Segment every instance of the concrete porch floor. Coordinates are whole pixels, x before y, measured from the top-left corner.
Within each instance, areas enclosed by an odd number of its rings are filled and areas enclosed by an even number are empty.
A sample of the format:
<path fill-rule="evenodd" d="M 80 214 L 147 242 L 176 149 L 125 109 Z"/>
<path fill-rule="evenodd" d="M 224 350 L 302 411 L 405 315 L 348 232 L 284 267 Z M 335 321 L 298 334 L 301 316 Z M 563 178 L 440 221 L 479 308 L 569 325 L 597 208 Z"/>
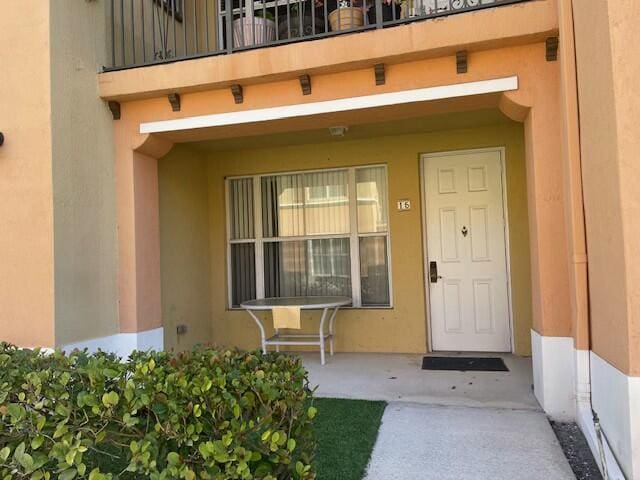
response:
<path fill-rule="evenodd" d="M 338 354 L 328 358 L 325 366 L 320 366 L 318 353 L 302 353 L 303 361 L 309 372 L 311 385 L 317 386 L 316 396 L 376 400 L 385 400 L 389 403 L 385 411 L 365 480 L 569 480 L 575 478 L 556 438 L 532 391 L 531 359 L 501 354 L 510 372 L 466 372 L 421 370 L 422 355 L 382 354 Z"/>
<path fill-rule="evenodd" d="M 533 382 L 531 364 L 531 359 L 509 355 L 501 355 L 510 372 L 466 372 L 421 370 L 422 355 L 393 354 L 342 353 L 327 357 L 327 363 L 322 367 L 317 353 L 306 352 L 301 354 L 304 363 L 309 372 L 311 386 L 318 385 L 317 396 L 328 397 L 410 402 L 419 404 L 540 410 L 540 406 L 534 396 L 531 386 Z"/>

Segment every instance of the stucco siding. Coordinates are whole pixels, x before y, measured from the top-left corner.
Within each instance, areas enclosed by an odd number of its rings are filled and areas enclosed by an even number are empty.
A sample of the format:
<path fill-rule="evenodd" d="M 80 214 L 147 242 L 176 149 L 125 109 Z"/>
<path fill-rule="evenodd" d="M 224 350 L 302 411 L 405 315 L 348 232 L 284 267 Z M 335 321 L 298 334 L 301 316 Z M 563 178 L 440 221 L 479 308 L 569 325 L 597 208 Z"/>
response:
<path fill-rule="evenodd" d="M 105 11 L 108 2 L 77 2 L 73 0 L 57 0 L 51 12 L 51 92 L 52 166 L 55 270 L 55 324 L 56 344 L 61 345 L 118 333 L 116 260 L 117 246 L 115 183 L 113 151 L 112 119 L 106 104 L 99 98 L 95 76 L 105 63 L 107 54 Z"/>
<path fill-rule="evenodd" d="M 632 11 L 640 16 L 640 5 L 631 1 L 618 2 L 614 5 L 602 0 L 585 0 L 578 9 L 574 3 L 578 86 L 580 109 L 581 151 L 584 186 L 586 229 L 589 254 L 589 289 L 593 351 L 625 373 L 640 376 L 640 314 L 638 305 L 640 278 L 637 244 L 640 210 L 637 193 L 640 174 L 637 165 L 637 153 L 640 148 L 637 131 L 637 113 L 640 108 L 638 97 L 629 89 L 633 79 L 640 77 L 640 62 L 636 56 L 628 54 L 628 46 L 640 41 L 638 30 L 633 22 L 623 21 L 622 16 L 629 18 Z M 596 16 L 589 12 L 600 12 Z"/>
<path fill-rule="evenodd" d="M 167 349 L 183 350 L 211 341 L 211 297 L 210 293 L 211 271 L 223 268 L 224 262 L 218 257 L 211 263 L 209 240 L 209 211 L 207 165 L 203 154 L 182 146 L 176 148 L 158 162 L 158 172 L 160 199 L 161 281 L 162 303 L 162 323 L 165 329 L 165 345 Z M 186 324 L 187 330 L 185 334 L 177 335 L 176 327 Z"/>
<path fill-rule="evenodd" d="M 52 211 L 50 98 L 49 15 L 49 3 L 41 0 L 26 0 L 4 7 L 0 18 L 0 30 L 4 45 L 0 52 L 0 129 L 6 138 L 0 148 L 0 266 L 0 339 L 24 346 L 54 346 L 53 255 L 53 224 Z"/>

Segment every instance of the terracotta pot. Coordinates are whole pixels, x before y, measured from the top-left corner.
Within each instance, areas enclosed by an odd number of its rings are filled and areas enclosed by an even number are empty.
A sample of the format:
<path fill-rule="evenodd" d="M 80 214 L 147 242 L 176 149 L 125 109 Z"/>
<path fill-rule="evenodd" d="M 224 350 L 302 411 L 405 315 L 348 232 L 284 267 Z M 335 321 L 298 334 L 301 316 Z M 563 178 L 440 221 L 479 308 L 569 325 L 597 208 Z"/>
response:
<path fill-rule="evenodd" d="M 233 43 L 235 48 L 240 47 L 258 45 L 273 42 L 276 38 L 276 24 L 272 20 L 253 16 L 255 17 L 244 17 L 233 21 Z"/>
<path fill-rule="evenodd" d="M 332 32 L 333 31 L 346 30 L 362 26 L 364 23 L 364 17 L 362 8 L 358 7 L 340 7 L 330 13 L 328 17 Z"/>

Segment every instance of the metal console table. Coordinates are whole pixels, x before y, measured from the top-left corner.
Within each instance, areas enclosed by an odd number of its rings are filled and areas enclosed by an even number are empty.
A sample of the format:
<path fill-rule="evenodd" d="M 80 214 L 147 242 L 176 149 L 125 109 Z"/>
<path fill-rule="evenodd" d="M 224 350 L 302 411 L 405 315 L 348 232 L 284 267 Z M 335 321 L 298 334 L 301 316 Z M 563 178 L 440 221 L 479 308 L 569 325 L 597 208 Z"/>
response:
<path fill-rule="evenodd" d="M 266 354 L 268 345 L 275 345 L 278 352 L 281 345 L 316 345 L 320 347 L 321 365 L 325 365 L 325 341 L 329 339 L 330 355 L 334 355 L 334 347 L 333 343 L 335 318 L 340 307 L 352 304 L 352 298 L 341 296 L 308 296 L 306 297 L 293 297 L 269 298 L 247 301 L 240 305 L 251 316 L 258 326 L 261 336 L 262 351 Z M 277 328 L 273 337 L 266 338 L 265 328 L 263 323 L 254 312 L 259 311 L 271 310 L 275 307 L 298 307 L 302 310 L 323 310 L 320 322 L 318 334 L 281 334 Z M 325 332 L 325 324 L 328 319 L 329 327 L 328 333 Z"/>

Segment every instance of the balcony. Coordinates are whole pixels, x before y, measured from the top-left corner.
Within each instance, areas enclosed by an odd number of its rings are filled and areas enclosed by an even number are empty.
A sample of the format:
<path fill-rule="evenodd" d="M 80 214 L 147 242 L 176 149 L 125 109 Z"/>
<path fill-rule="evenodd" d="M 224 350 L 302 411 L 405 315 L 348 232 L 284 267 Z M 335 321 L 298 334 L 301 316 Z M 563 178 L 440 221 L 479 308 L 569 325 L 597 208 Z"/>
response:
<path fill-rule="evenodd" d="M 377 29 L 391 27 L 407 23 L 524 2 L 529 0 L 253 0 L 110 0 L 110 24 L 108 28 L 111 50 L 111 63 L 103 70 L 110 71 L 231 53 Z"/>

